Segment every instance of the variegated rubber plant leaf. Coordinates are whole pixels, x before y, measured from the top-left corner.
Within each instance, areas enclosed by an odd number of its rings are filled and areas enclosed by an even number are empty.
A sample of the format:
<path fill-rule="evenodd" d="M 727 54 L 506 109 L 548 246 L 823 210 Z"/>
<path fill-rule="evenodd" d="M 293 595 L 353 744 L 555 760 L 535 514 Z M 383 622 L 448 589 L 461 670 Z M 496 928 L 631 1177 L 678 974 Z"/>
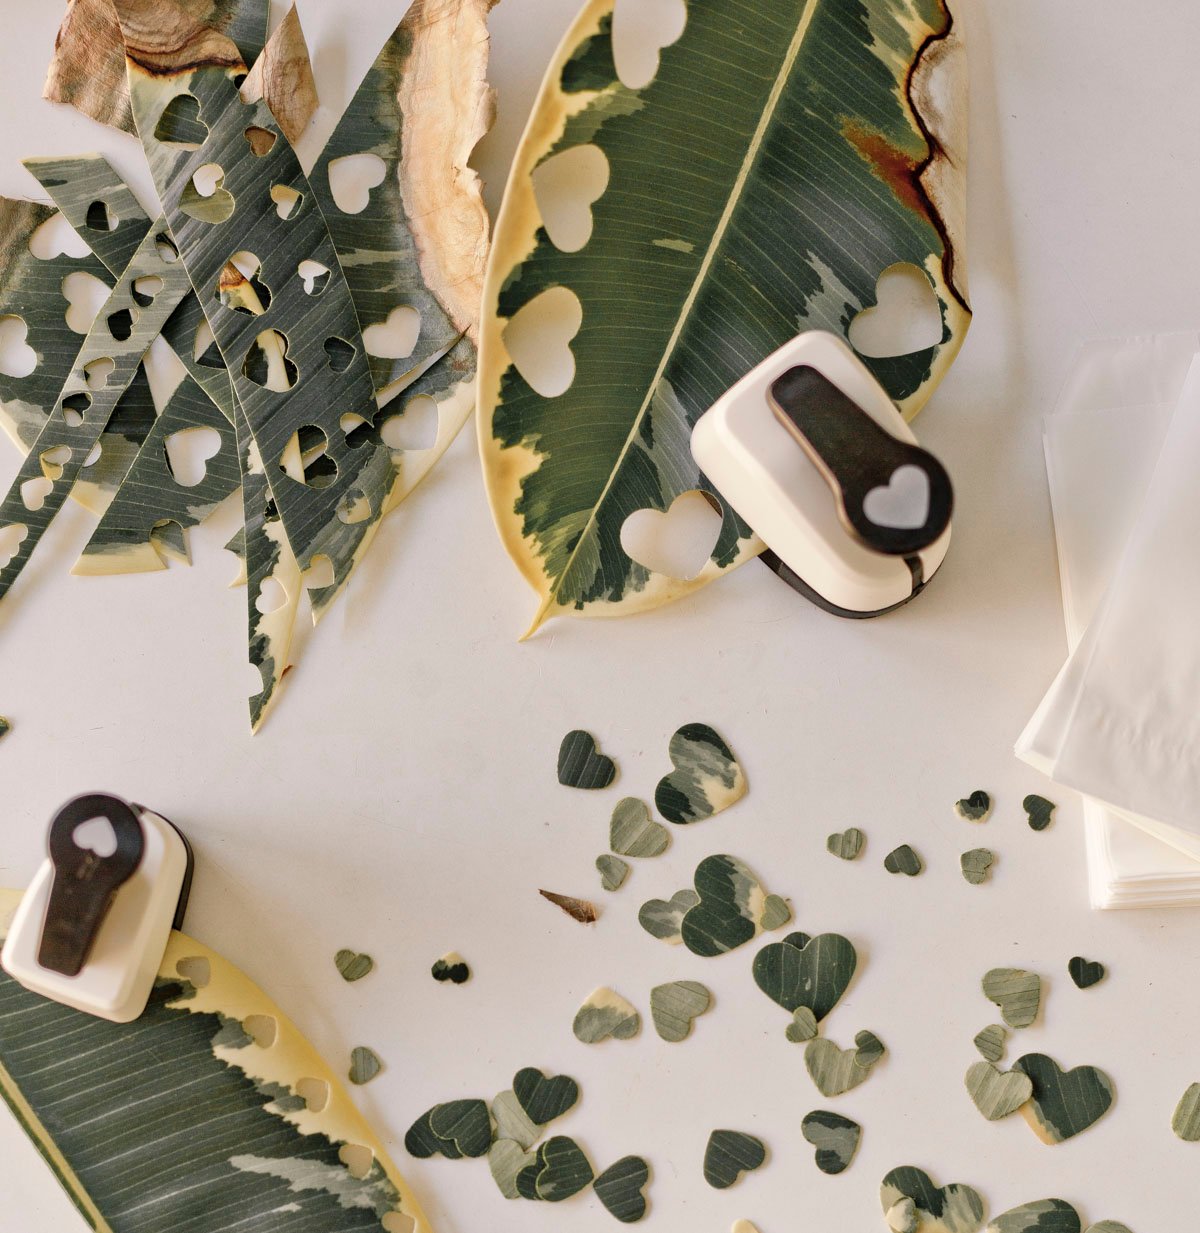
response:
<path fill-rule="evenodd" d="M 90 1226 L 99 1233 L 176 1233 L 227 1233 L 234 1223 L 259 1233 L 430 1233 L 429 1223 L 387 1152 L 355 1107 L 338 1077 L 282 1012 L 248 978 L 213 951 L 178 932 L 169 941 L 147 1012 L 131 1023 L 118 1026 L 32 994 L 0 971 L 0 1093 Z M 0 941 L 20 896 L 0 890 Z"/>
<path fill-rule="evenodd" d="M 687 0 L 684 33 L 661 53 L 657 74 L 646 87 L 631 90 L 618 79 L 612 44 L 614 0 L 588 0 L 554 58 L 515 160 L 493 243 L 484 296 L 479 428 L 486 480 L 501 539 L 540 598 L 534 628 L 553 614 L 614 615 L 651 608 L 701 587 L 762 549 L 747 527 L 728 508 L 710 558 L 692 580 L 669 578 L 635 563 L 620 546 L 625 519 L 640 509 L 664 511 L 686 490 L 712 491 L 690 455 L 690 431 L 697 418 L 740 377 L 798 332 L 819 327 L 846 336 L 856 314 L 875 303 L 878 276 L 896 263 L 910 263 L 927 274 L 941 310 L 942 338 L 926 352 L 868 363 L 906 414 L 915 414 L 952 362 L 969 324 L 962 239 L 965 106 L 961 45 L 945 0 L 775 0 Z M 588 144 L 597 148 L 607 168 L 607 188 L 592 205 L 591 238 L 576 252 L 557 248 L 538 208 L 534 172 Z M 566 288 L 556 309 L 558 334 L 571 337 L 575 379 L 564 393 L 539 391 L 510 355 L 508 328 L 520 312 L 548 291 Z"/>

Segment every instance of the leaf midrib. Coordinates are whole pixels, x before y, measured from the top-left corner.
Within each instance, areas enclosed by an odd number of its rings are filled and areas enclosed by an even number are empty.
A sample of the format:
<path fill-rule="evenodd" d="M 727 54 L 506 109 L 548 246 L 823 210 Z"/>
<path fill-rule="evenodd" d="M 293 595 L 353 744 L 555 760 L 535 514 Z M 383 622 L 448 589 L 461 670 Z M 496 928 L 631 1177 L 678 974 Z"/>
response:
<path fill-rule="evenodd" d="M 535 617 L 532 629 L 540 624 L 552 604 L 557 605 L 564 581 L 569 576 L 582 546 L 594 531 L 600 510 L 604 504 L 631 448 L 706 281 L 763 146 L 767 134 L 810 27 L 819 0 L 808 0 L 747 150 L 746 155 L 688 295 L 677 318 L 675 326 L 620 452 L 600 495 L 593 505 L 583 529 L 562 570 Z"/>

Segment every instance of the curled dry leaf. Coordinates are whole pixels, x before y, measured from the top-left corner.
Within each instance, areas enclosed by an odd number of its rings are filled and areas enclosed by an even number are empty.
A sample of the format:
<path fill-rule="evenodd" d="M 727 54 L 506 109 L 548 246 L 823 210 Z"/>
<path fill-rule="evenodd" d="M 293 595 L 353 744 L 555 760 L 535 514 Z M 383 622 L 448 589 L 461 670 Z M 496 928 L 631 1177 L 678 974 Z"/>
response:
<path fill-rule="evenodd" d="M 559 907 L 576 921 L 583 924 L 591 924 L 597 922 L 599 914 L 594 904 L 585 900 L 540 889 L 539 894 L 550 902 Z"/>
<path fill-rule="evenodd" d="M 248 103 L 264 100 L 290 142 L 295 143 L 307 127 L 318 104 L 317 92 L 307 45 L 297 10 L 294 5 L 270 38 L 241 87 L 242 99 Z"/>

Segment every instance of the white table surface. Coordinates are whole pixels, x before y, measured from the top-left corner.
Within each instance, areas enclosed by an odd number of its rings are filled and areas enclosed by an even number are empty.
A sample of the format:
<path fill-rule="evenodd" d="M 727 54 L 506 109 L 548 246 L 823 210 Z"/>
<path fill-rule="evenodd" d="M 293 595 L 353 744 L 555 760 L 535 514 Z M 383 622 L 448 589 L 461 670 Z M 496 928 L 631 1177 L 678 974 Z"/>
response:
<path fill-rule="evenodd" d="M 1199 1148 L 1176 1141 L 1168 1123 L 1181 1091 L 1195 1079 L 1197 919 L 1188 911 L 1095 915 L 1087 907 L 1079 804 L 1063 792 L 1055 827 L 1039 836 L 1024 825 L 1020 797 L 1047 786 L 1011 756 L 1011 743 L 1065 654 L 1039 430 L 1077 343 L 1088 336 L 1200 326 L 1198 10 L 1186 0 L 1157 0 L 1136 12 L 1117 0 L 958 0 L 973 69 L 970 274 L 976 319 L 960 360 L 917 425 L 957 479 L 956 537 L 944 571 L 917 604 L 874 624 L 840 622 L 805 604 L 756 563 L 676 607 L 622 622 L 557 622 L 521 645 L 533 598 L 500 548 L 482 491 L 474 435 L 466 431 L 422 490 L 386 524 L 349 594 L 308 641 L 281 706 L 257 739 L 246 734 L 243 595 L 229 589 L 228 518 L 194 536 L 196 565 L 155 575 L 83 580 L 67 572 L 88 531 L 80 510 L 63 517 L 0 612 L 0 710 L 16 722 L 0 753 L 0 881 L 22 886 L 39 862 L 47 818 L 70 793 L 100 787 L 150 803 L 187 830 L 200 859 L 188 928 L 257 978 L 335 1063 L 361 1042 L 377 1048 L 388 1069 L 358 1096 L 443 1233 L 614 1229 L 593 1196 L 558 1207 L 503 1202 L 483 1162 L 410 1161 L 400 1143 L 409 1121 L 437 1100 L 496 1093 L 527 1064 L 578 1076 L 585 1098 L 561 1129 L 579 1138 L 600 1167 L 631 1151 L 653 1161 L 651 1229 L 719 1233 L 744 1215 L 766 1233 L 882 1230 L 876 1190 L 886 1170 L 908 1162 L 980 1188 L 994 1211 L 1051 1194 L 1077 1202 L 1086 1220 L 1122 1219 L 1137 1233 L 1192 1229 Z M 818 1097 L 783 1030 L 787 1017 L 752 985 L 749 947 L 712 961 L 656 944 L 635 923 L 640 902 L 682 888 L 703 856 L 734 852 L 795 905 L 797 928 L 847 933 L 861 954 L 861 973 L 826 1029 L 842 1045 L 867 1026 L 888 1042 L 889 1056 L 867 1085 L 830 1103 Z M 1106 1068 L 1119 1089 L 1115 1111 L 1076 1141 L 1043 1147 L 1020 1118 L 986 1124 L 962 1088 L 974 1033 L 997 1017 L 978 989 L 986 968 L 1028 965 L 1048 978 L 1046 1014 L 1014 1047 Z M 712 722 L 741 754 L 752 788 L 735 810 L 676 836 L 666 858 L 640 863 L 620 894 L 602 895 L 592 865 L 619 794 L 651 795 L 674 728 L 693 719 Z M 102 149 L 147 193 L 145 167 L 135 144 L 39 97 L 60 6 L 4 0 L 0 192 L 36 194 L 19 157 Z M 574 12 L 577 0 L 505 0 L 492 18 L 499 124 L 479 154 L 493 206 L 543 65 Z M 570 1035 L 574 1009 L 595 985 L 612 984 L 647 1012 L 650 985 L 678 977 L 704 980 L 718 1002 L 685 1045 L 664 1045 L 648 1027 L 636 1041 L 584 1048 Z M 314 150 L 404 7 L 403 0 L 300 3 L 324 100 Z M 83 1226 L 13 1121 L 0 1115 L 0 1202 L 6 1231 L 60 1233 Z M 705 1136 L 717 1125 L 756 1131 L 771 1148 L 767 1168 L 720 1194 L 699 1176 Z M 615 788 L 591 795 L 558 787 L 553 769 L 560 736 L 575 725 L 595 731 L 622 768 Z M 863 1122 L 863 1148 L 845 1176 L 824 1178 L 798 1130 L 805 1112 L 831 1106 Z M 537 897 L 539 886 L 602 899 L 602 921 L 585 930 Z M 993 883 L 973 889 L 959 876 L 958 853 L 983 843 L 1000 854 Z M 865 857 L 851 866 L 824 854 L 825 834 L 854 823 L 869 833 Z M 447 949 L 461 950 L 476 974 L 463 988 L 434 985 L 428 965 Z M 378 971 L 354 987 L 340 981 L 331 957 L 343 945 L 373 953 Z M 979 786 L 996 796 L 994 819 L 977 829 L 953 816 L 952 801 Z M 1066 978 L 1066 960 L 1078 952 L 1109 964 L 1109 980 L 1084 994 Z M 883 854 L 908 840 L 929 863 L 916 881 L 886 875 Z M 0 482 L 16 472 L 16 451 L 0 445 Z"/>

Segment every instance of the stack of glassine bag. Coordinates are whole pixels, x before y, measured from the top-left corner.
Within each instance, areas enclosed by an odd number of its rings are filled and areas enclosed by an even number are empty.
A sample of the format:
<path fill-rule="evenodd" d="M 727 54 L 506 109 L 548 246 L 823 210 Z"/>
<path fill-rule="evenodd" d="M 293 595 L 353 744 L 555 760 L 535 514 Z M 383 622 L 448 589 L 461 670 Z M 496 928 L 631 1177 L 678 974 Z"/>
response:
<path fill-rule="evenodd" d="M 1045 446 L 1070 655 L 1016 744 L 1016 754 L 1057 782 L 1083 793 L 1091 902 L 1097 908 L 1200 904 L 1200 334 L 1146 336 L 1090 343 L 1080 351 L 1054 413 L 1046 421 Z"/>

